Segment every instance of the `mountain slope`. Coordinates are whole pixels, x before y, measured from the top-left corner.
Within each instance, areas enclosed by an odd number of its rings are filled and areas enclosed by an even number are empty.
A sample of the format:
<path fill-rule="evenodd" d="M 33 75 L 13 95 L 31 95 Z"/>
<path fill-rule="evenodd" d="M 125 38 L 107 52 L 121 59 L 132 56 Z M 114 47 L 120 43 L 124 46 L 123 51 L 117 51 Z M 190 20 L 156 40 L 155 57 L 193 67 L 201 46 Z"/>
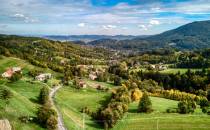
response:
<path fill-rule="evenodd" d="M 146 38 L 145 39 L 150 42 L 154 42 L 163 43 L 163 45 L 173 45 L 176 47 L 184 49 L 190 49 L 201 48 L 210 47 L 210 21 L 198 21 L 200 22 L 195 22 L 184 25 L 173 30 L 167 31 L 163 33 Z"/>
<path fill-rule="evenodd" d="M 131 50 L 142 51 L 160 48 L 171 47 L 181 49 L 195 49 L 206 48 L 210 47 L 210 21 L 198 21 L 200 22 L 195 22 L 187 24 L 172 30 L 167 31 L 157 35 L 149 36 L 145 38 L 140 37 L 129 40 L 117 40 L 119 41 L 113 40 L 107 40 L 109 39 L 103 40 L 98 40 L 90 42 L 88 44 L 97 46 L 102 46 L 114 49 L 127 50 Z"/>

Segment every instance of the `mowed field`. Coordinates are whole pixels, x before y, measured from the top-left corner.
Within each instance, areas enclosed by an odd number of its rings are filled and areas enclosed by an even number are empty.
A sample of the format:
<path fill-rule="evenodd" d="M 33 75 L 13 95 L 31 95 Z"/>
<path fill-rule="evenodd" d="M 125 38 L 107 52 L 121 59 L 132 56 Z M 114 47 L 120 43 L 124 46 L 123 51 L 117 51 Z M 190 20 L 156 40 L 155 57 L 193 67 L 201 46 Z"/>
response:
<path fill-rule="evenodd" d="M 129 111 L 128 112 L 121 121 L 119 121 L 117 125 L 112 129 L 115 130 L 209 130 L 210 128 L 210 116 L 207 115 L 202 113 L 200 108 L 197 108 L 194 114 L 186 114 L 170 113 L 166 113 L 166 109 L 169 108 L 176 108 L 178 102 L 176 101 L 155 97 L 150 97 L 152 102 L 154 111 L 153 112 L 149 114 L 137 113 L 138 102 L 131 103 L 129 107 Z"/>
<path fill-rule="evenodd" d="M 4 104 L 6 103 L 0 99 L 0 119 L 5 119 L 5 118 L 9 120 L 13 130 L 44 130 L 39 125 L 32 123 L 21 123 L 19 119 L 18 118 L 22 116 L 35 116 L 35 114 L 39 105 L 37 102 L 37 98 L 39 94 L 40 90 L 44 84 L 38 83 L 40 82 L 34 83 L 27 82 L 26 78 L 28 78 L 26 74 L 30 68 L 31 69 L 37 68 L 32 65 L 22 60 L 16 58 L 8 57 L 3 57 L 0 61 L 0 74 L 2 74 L 7 68 L 16 66 L 20 66 L 23 68 L 23 72 L 24 76 L 21 80 L 18 81 L 13 83 L 9 83 L 6 79 L 0 79 L 0 87 L 6 87 L 13 93 L 13 97 L 10 99 L 8 104 Z"/>
<path fill-rule="evenodd" d="M 171 73 L 175 74 L 179 72 L 182 74 L 187 72 L 189 70 L 186 68 L 168 68 L 168 69 L 160 71 L 158 72 L 163 73 Z M 147 71 L 145 72 L 149 71 L 145 68 L 141 68 L 137 69 L 133 69 L 132 71 L 136 72 L 142 70 L 143 71 Z M 197 71 L 201 71 L 203 69 L 197 69 L 191 68 L 190 70 L 193 72 Z"/>
<path fill-rule="evenodd" d="M 202 113 L 198 105 L 198 107 L 194 113 L 195 114 L 186 114 L 170 113 L 166 113 L 166 108 L 177 108 L 178 101 L 155 97 L 150 97 L 152 102 L 154 111 L 149 114 L 137 113 L 138 102 L 131 103 L 129 106 L 129 110 L 124 116 L 122 120 L 120 120 L 112 130 L 210 130 L 210 116 Z M 106 96 L 109 96 L 109 93 L 104 92 L 100 92 L 96 90 L 92 89 L 88 89 L 78 90 L 67 86 L 59 91 L 56 96 L 56 100 L 59 107 L 60 105 L 60 110 L 62 111 L 65 124 L 69 130 L 82 130 L 84 125 L 86 130 L 100 130 L 104 129 L 94 122 L 91 119 L 88 115 L 84 114 L 84 115 L 80 112 L 83 107 L 87 106 L 90 110 L 94 111 L 101 106 L 101 103 L 105 100 Z"/>
<path fill-rule="evenodd" d="M 60 90 L 59 91 L 56 95 L 56 101 L 63 115 L 64 121 L 65 124 L 68 129 L 69 130 L 82 130 L 83 128 L 83 126 L 85 126 L 85 130 L 97 130 L 104 129 L 97 124 L 93 121 L 91 119 L 88 115 L 84 114 L 84 116 L 81 112 L 81 109 L 85 107 L 87 107 L 92 111 L 96 111 L 101 105 L 105 100 L 107 98 L 111 95 L 110 94 L 109 92 L 105 92 L 99 91 L 95 89 L 90 88 L 84 89 L 79 89 L 81 90 L 75 89 L 69 86 L 66 86 Z"/>
<path fill-rule="evenodd" d="M 173 74 L 180 72 L 182 74 L 187 72 L 189 70 L 185 68 L 170 68 L 162 71 L 159 72 L 162 73 L 175 73 Z M 199 71 L 203 70 L 201 69 L 190 69 L 192 72 Z"/>

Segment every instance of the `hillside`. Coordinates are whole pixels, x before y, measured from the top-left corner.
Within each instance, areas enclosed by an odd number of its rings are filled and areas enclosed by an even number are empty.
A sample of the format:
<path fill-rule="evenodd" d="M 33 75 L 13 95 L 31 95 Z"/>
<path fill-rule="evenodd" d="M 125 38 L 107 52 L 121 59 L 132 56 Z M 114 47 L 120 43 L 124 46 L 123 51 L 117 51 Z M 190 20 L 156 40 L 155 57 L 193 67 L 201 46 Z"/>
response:
<path fill-rule="evenodd" d="M 105 39 L 112 39 L 119 40 L 132 39 L 137 37 L 137 36 L 127 35 L 113 35 L 115 36 L 107 35 L 50 35 L 46 36 L 42 36 L 45 38 L 54 40 L 69 41 L 79 41 L 88 42 L 96 40 Z M 145 37 L 143 36 L 139 36 L 140 37 Z"/>
<path fill-rule="evenodd" d="M 187 24 L 173 30 L 167 31 L 158 35 L 152 36 L 145 39 L 149 41 L 152 42 L 163 43 L 163 45 L 170 46 L 170 45 L 183 49 L 194 49 L 201 48 L 210 47 L 210 21 L 202 21 L 198 22 L 195 22 Z"/>
<path fill-rule="evenodd" d="M 169 48 L 171 47 L 181 49 L 188 49 L 186 50 L 193 49 L 197 49 L 210 47 L 210 21 L 198 21 L 200 22 L 195 22 L 187 24 L 172 30 L 167 31 L 157 35 L 149 36 L 145 38 L 140 37 L 128 40 L 112 40 L 110 39 L 98 40 L 90 42 L 87 44 L 102 46 L 114 49 L 128 50 L 127 49 L 138 51 L 142 51 L 160 48 L 165 48 L 165 47 Z"/>
<path fill-rule="evenodd" d="M 36 100 L 39 94 L 40 89 L 43 87 L 43 83 L 33 83 L 27 82 L 31 79 L 27 76 L 16 82 L 9 82 L 5 79 L 0 79 L 0 88 L 2 87 L 6 87 L 13 93 L 13 97 L 10 99 L 8 104 L 7 104 L 5 109 L 4 110 L 5 105 L 1 99 L 0 102 L 0 118 L 6 118 L 10 121 L 11 125 L 14 130 L 44 130 L 44 128 L 43 128 L 38 125 L 34 123 L 22 123 L 18 118 L 22 117 L 23 116 L 30 116 L 34 117 L 36 114 L 37 109 L 40 105 L 36 102 Z M 30 69 L 36 69 L 39 67 L 34 66 L 29 63 L 19 59 L 10 57 L 2 57 L 0 60 L 0 73 L 2 74 L 8 67 L 17 66 L 21 66 L 23 69 L 23 75 L 26 75 Z"/>
<path fill-rule="evenodd" d="M 56 71 L 63 72 L 64 68 L 63 64 L 66 63 L 70 65 L 89 64 L 106 64 L 106 61 L 111 57 L 113 52 L 100 48 L 96 48 L 77 45 L 72 43 L 73 42 L 62 42 L 49 40 L 41 38 L 31 37 L 25 37 L 9 35 L 0 35 L 0 54 L 7 56 L 11 56 L 16 57 L 23 59 L 24 59 L 37 66 L 44 68 L 48 67 L 49 68 Z"/>

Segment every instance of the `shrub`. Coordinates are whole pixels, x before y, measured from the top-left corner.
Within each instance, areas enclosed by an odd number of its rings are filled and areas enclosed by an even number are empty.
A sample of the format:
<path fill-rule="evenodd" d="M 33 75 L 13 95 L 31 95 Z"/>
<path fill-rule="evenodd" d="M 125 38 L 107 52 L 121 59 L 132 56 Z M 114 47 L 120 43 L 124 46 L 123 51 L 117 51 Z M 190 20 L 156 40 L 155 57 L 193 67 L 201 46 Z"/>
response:
<path fill-rule="evenodd" d="M 182 101 L 178 103 L 178 112 L 181 114 L 193 113 L 196 108 L 196 103 L 193 101 Z"/>
<path fill-rule="evenodd" d="M 114 81 L 114 85 L 118 86 L 121 85 L 121 77 L 117 76 L 115 76 Z"/>
<path fill-rule="evenodd" d="M 46 125 L 47 129 L 50 130 L 55 130 L 57 127 L 58 122 L 56 117 L 53 115 L 51 115 L 47 120 Z"/>
<path fill-rule="evenodd" d="M 18 118 L 22 123 L 27 123 L 32 122 L 34 118 L 29 116 L 22 116 Z"/>
<path fill-rule="evenodd" d="M 200 100 L 199 104 L 201 108 L 208 107 L 209 105 L 209 103 L 207 99 L 202 99 L 204 100 Z"/>
<path fill-rule="evenodd" d="M 22 76 L 22 74 L 18 72 L 15 73 L 8 79 L 12 82 L 14 82 L 19 80 Z"/>
<path fill-rule="evenodd" d="M 116 124 L 118 120 L 122 118 L 125 112 L 127 112 L 128 108 L 128 105 L 130 102 L 131 101 L 129 93 L 127 88 L 126 85 L 123 85 L 117 89 L 116 90 L 112 92 L 111 98 L 108 98 L 106 102 L 108 104 L 104 104 L 104 106 L 98 109 L 99 110 L 95 113 L 92 113 L 92 116 L 96 121 L 99 120 L 98 124 L 99 123 L 104 126 L 105 129 L 107 129 L 111 128 Z"/>
<path fill-rule="evenodd" d="M 152 104 L 150 100 L 148 95 L 146 94 L 148 93 L 144 93 L 139 103 L 138 110 L 138 112 L 142 112 L 149 113 L 153 111 L 152 108 Z"/>
<path fill-rule="evenodd" d="M 49 91 L 48 87 L 44 86 L 40 91 L 39 98 L 38 96 L 38 101 L 42 104 L 44 104 L 48 102 L 49 98 Z"/>
<path fill-rule="evenodd" d="M 207 92 L 207 98 L 210 102 L 210 88 Z"/>
<path fill-rule="evenodd" d="M 178 111 L 180 114 L 184 114 L 189 113 L 188 109 L 188 105 L 186 101 L 182 101 L 178 103 Z"/>
<path fill-rule="evenodd" d="M 208 112 L 208 108 L 207 107 L 203 107 L 202 110 L 203 113 L 207 113 Z"/>
<path fill-rule="evenodd" d="M 7 100 L 9 100 L 13 95 L 13 93 L 6 87 L 1 87 L 0 90 L 0 99 Z"/>
<path fill-rule="evenodd" d="M 28 72 L 28 75 L 32 76 L 33 77 L 34 77 L 44 72 L 40 70 L 32 70 Z"/>
<path fill-rule="evenodd" d="M 169 108 L 165 110 L 167 111 L 165 112 L 170 113 L 177 113 L 177 109 L 175 108 Z"/>
<path fill-rule="evenodd" d="M 37 122 L 44 127 L 47 127 L 54 128 L 52 127 L 56 124 L 54 123 L 58 124 L 57 123 L 54 119 L 54 117 L 57 117 L 56 111 L 55 110 L 50 108 L 51 107 L 45 106 L 43 106 L 39 108 L 37 112 Z"/>

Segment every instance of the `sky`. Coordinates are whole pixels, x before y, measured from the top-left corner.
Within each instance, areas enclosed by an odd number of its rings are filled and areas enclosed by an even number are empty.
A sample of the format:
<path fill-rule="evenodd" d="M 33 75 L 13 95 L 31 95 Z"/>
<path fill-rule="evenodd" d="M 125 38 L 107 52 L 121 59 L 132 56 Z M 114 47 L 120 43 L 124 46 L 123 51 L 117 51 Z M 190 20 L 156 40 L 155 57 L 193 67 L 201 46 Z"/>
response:
<path fill-rule="evenodd" d="M 110 35 L 148 35 L 157 34 L 180 26 L 195 21 L 210 20 L 210 0 L 0 0 L 0 34 L 7 34 L 30 35 L 81 35 L 85 34 Z"/>

